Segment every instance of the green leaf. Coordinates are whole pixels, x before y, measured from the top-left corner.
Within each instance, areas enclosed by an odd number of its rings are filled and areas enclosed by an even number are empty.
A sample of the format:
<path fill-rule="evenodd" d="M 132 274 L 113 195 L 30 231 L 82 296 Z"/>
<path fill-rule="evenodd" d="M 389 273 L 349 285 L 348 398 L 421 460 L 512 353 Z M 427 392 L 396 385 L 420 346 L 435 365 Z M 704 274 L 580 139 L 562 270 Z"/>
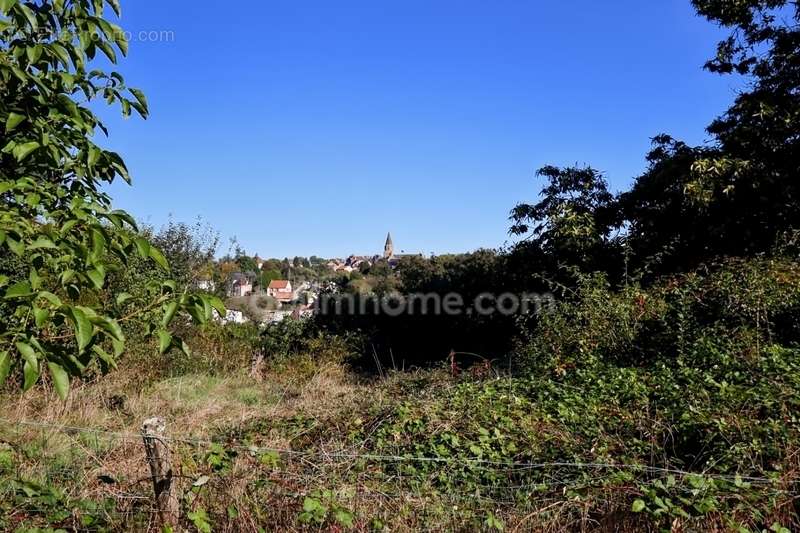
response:
<path fill-rule="evenodd" d="M 122 329 L 117 321 L 113 319 L 102 317 L 97 317 L 92 319 L 93 323 L 99 327 L 103 331 L 108 334 L 109 337 L 115 340 L 124 342 L 125 338 Z"/>
<path fill-rule="evenodd" d="M 175 341 L 178 345 L 183 354 L 184 354 L 188 357 L 191 357 L 192 355 L 191 351 L 187 343 L 181 339 L 175 338 Z"/>
<path fill-rule="evenodd" d="M 65 68 L 69 68 L 70 62 L 69 52 L 60 43 L 50 43 L 50 50 L 54 53 Z M 71 90 L 72 86 L 74 86 L 74 77 L 67 73 L 61 73 L 61 78 L 68 90 Z"/>
<path fill-rule="evenodd" d="M 27 247 L 29 250 L 46 249 L 52 249 L 57 248 L 53 241 L 46 237 L 41 236 L 35 241 Z"/>
<path fill-rule="evenodd" d="M 172 337 L 167 331 L 161 330 L 158 332 L 159 346 L 159 351 L 162 355 L 168 350 L 171 345 L 172 341 Z"/>
<path fill-rule="evenodd" d="M 11 364 L 11 354 L 7 351 L 3 351 L 5 352 L 0 352 L 0 386 L 4 383 L 8 376 L 10 372 Z"/>
<path fill-rule="evenodd" d="M 42 291 L 38 293 L 38 297 L 46 300 L 56 307 L 61 307 L 62 303 L 59 297 L 52 293 L 48 291 Z"/>
<path fill-rule="evenodd" d="M 24 360 L 23 373 L 24 378 L 23 389 L 25 391 L 29 390 L 36 382 L 40 374 L 38 360 L 34 348 L 28 344 L 23 342 L 17 342 L 16 346 L 20 354 Z"/>
<path fill-rule="evenodd" d="M 69 310 L 69 318 L 73 325 L 77 342 L 78 342 L 78 351 L 82 353 L 91 342 L 93 337 L 93 326 L 91 322 L 84 311 L 76 307 L 71 307 Z"/>
<path fill-rule="evenodd" d="M 17 128 L 22 122 L 26 120 L 26 116 L 13 112 L 11 112 L 8 117 L 6 121 L 6 133 L 10 132 Z"/>
<path fill-rule="evenodd" d="M 131 294 L 125 292 L 119 293 L 116 298 L 116 305 L 121 306 L 126 302 L 134 298 Z"/>
<path fill-rule="evenodd" d="M 66 400 L 69 392 L 69 385 L 70 381 L 67 372 L 59 365 L 53 362 L 48 362 L 48 367 L 57 393 L 63 402 Z"/>
<path fill-rule="evenodd" d="M 26 54 L 30 63 L 35 63 L 41 58 L 43 51 L 43 46 L 39 44 L 32 46 L 26 48 Z"/>
<path fill-rule="evenodd" d="M 226 315 L 226 309 L 224 303 L 219 297 L 213 296 L 209 298 L 209 302 L 222 318 Z"/>
<path fill-rule="evenodd" d="M 136 246 L 140 257 L 145 258 L 150 258 L 150 253 L 151 247 L 149 242 L 147 239 L 139 237 L 134 240 Z"/>
<path fill-rule="evenodd" d="M 23 342 L 17 342 L 16 346 L 20 354 L 25 360 L 30 362 L 33 364 L 38 364 L 38 361 L 35 350 L 30 344 Z"/>
<path fill-rule="evenodd" d="M 23 374 L 24 380 L 23 387 L 23 391 L 27 391 L 34 386 L 40 375 L 40 372 L 38 366 L 35 366 L 27 361 L 24 362 L 23 369 Z"/>
<path fill-rule="evenodd" d="M 41 196 L 37 193 L 27 193 L 24 200 L 29 207 L 34 208 L 38 206 L 41 202 Z"/>
<path fill-rule="evenodd" d="M 3 14 L 8 15 L 15 4 L 17 4 L 18 0 L 0 0 L 0 10 Z"/>
<path fill-rule="evenodd" d="M 31 295 L 32 291 L 31 286 L 29 281 L 23 281 L 17 283 L 13 285 L 6 291 L 5 296 L 6 299 L 21 297 L 26 297 Z"/>
<path fill-rule="evenodd" d="M 50 317 L 50 314 L 48 310 L 42 309 L 38 307 L 34 306 L 33 308 L 33 312 L 35 320 L 35 323 L 38 328 L 42 328 L 47 322 Z"/>
<path fill-rule="evenodd" d="M 11 251 L 16 255 L 20 257 L 24 256 L 25 250 L 25 245 L 21 242 L 11 238 L 12 237 L 6 237 L 6 243 Z"/>
<path fill-rule="evenodd" d="M 107 0 L 109 5 L 110 5 L 117 17 L 121 17 L 121 10 L 119 0 Z"/>
<path fill-rule="evenodd" d="M 144 93 L 140 89 L 131 88 L 130 91 L 145 111 L 146 115 L 149 111 L 149 107 L 148 102 Z"/>
<path fill-rule="evenodd" d="M 646 505 L 644 501 L 640 499 L 636 499 L 633 503 L 631 509 L 634 513 L 639 513 L 643 511 L 645 509 Z"/>
<path fill-rule="evenodd" d="M 105 281 L 105 275 L 97 269 L 92 269 L 86 273 L 87 276 L 95 287 L 96 289 L 102 289 Z"/>
<path fill-rule="evenodd" d="M 208 520 L 209 520 L 208 516 L 205 510 L 200 508 L 195 511 L 191 512 L 186 515 L 192 522 L 195 527 L 199 533 L 211 533 L 212 531 L 211 525 Z"/>
<path fill-rule="evenodd" d="M 27 20 L 30 26 L 33 31 L 38 31 L 38 25 L 35 13 L 26 5 L 22 4 L 18 4 L 19 9 L 20 9 Z"/>
<path fill-rule="evenodd" d="M 35 268 L 32 268 L 29 275 L 29 278 L 32 290 L 38 291 L 41 287 L 42 279 Z"/>
<path fill-rule="evenodd" d="M 94 42 L 98 48 L 99 47 L 108 58 L 111 63 L 115 64 L 118 62 L 116 53 L 111 45 L 107 41 L 103 40 L 98 40 Z"/>
<path fill-rule="evenodd" d="M 127 56 L 129 51 L 129 42 L 128 42 L 124 32 L 120 27 L 113 24 L 111 24 L 114 31 L 112 37 L 114 41 L 117 45 L 119 49 L 123 56 Z"/>
<path fill-rule="evenodd" d="M 29 142 L 19 145 L 15 146 L 13 150 L 13 154 L 17 161 L 20 162 L 27 158 L 32 152 L 40 148 L 40 144 L 37 142 Z"/>
<path fill-rule="evenodd" d="M 187 305 L 185 309 L 190 315 L 194 320 L 198 324 L 204 324 L 206 321 L 205 312 L 205 308 L 201 302 L 199 303 L 194 303 L 190 305 Z"/>
<path fill-rule="evenodd" d="M 212 313 L 213 308 L 210 302 L 210 297 L 204 295 L 200 295 L 199 298 L 202 303 L 203 307 L 203 311 L 204 321 L 201 323 L 204 323 L 212 318 L 213 314 Z"/>
<path fill-rule="evenodd" d="M 156 248 L 151 246 L 149 251 L 149 255 L 160 267 L 166 271 L 169 271 L 169 265 L 162 253 Z"/>
<path fill-rule="evenodd" d="M 101 257 L 105 251 L 107 244 L 107 240 L 103 232 L 96 228 L 92 228 L 91 232 L 92 236 L 92 254 L 97 258 Z"/>
<path fill-rule="evenodd" d="M 349 512 L 342 509 L 337 509 L 334 514 L 334 517 L 337 523 L 347 528 L 352 528 L 354 524 L 354 519 L 353 514 Z"/>
<path fill-rule="evenodd" d="M 161 322 L 163 327 L 167 327 L 173 319 L 178 309 L 178 301 L 172 301 L 165 305 L 165 312 Z"/>
<path fill-rule="evenodd" d="M 109 367 L 115 369 L 117 368 L 116 362 L 113 357 L 98 346 L 94 346 L 92 349 L 95 354 Z"/>
<path fill-rule="evenodd" d="M 94 167 L 100 158 L 101 152 L 97 147 L 93 146 L 89 149 L 87 160 L 87 163 L 89 167 Z"/>
<path fill-rule="evenodd" d="M 111 342 L 114 350 L 114 353 L 115 357 L 119 357 L 124 351 L 125 345 L 124 341 L 117 340 L 112 338 Z"/>

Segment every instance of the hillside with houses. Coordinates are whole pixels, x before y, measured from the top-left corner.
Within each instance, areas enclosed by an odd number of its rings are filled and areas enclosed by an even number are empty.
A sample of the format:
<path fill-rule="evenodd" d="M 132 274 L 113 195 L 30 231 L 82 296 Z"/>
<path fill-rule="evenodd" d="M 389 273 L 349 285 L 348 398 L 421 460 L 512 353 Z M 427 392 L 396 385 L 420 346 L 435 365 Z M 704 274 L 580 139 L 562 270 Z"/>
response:
<path fill-rule="evenodd" d="M 224 297 L 227 308 L 226 317 L 219 317 L 223 322 L 245 323 L 251 321 L 263 324 L 279 322 L 287 318 L 304 318 L 312 316 L 321 292 L 333 293 L 350 291 L 368 294 L 377 286 L 397 278 L 396 271 L 401 261 L 411 258 L 422 258 L 423 254 L 396 253 L 392 236 L 388 233 L 381 252 L 370 255 L 352 254 L 344 258 L 296 257 L 292 259 L 262 259 L 259 255 L 251 256 L 242 251 L 213 262 L 205 277 L 197 280 L 197 287 L 206 290 L 211 290 Z"/>

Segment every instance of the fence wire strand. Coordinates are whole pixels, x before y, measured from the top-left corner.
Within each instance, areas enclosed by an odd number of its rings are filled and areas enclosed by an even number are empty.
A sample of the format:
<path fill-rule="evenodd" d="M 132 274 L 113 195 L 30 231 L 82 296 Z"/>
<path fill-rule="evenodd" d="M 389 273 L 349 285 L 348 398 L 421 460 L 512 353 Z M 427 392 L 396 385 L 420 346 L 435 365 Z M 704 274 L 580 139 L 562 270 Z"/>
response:
<path fill-rule="evenodd" d="M 554 469 L 597 470 L 625 470 L 636 471 L 655 475 L 698 476 L 727 481 L 741 481 L 750 483 L 770 485 L 777 483 L 775 479 L 755 476 L 713 474 L 687 471 L 675 468 L 669 468 L 645 465 L 604 462 L 569 462 L 565 461 L 541 462 L 494 461 L 480 458 L 470 459 L 454 457 L 436 457 L 405 455 L 355 453 L 344 450 L 329 450 L 305 451 L 283 448 L 236 444 L 199 438 L 175 437 L 161 437 L 165 442 L 190 445 L 195 447 L 206 448 L 216 445 L 232 450 L 246 451 L 254 454 L 271 452 L 285 456 L 304 458 L 316 458 L 330 461 L 335 459 L 344 460 L 361 460 L 384 463 L 424 463 L 445 464 L 492 470 L 504 469 L 511 472 Z M 0 423 L 12 426 L 46 429 L 67 433 L 88 433 L 113 437 L 123 440 L 131 440 L 140 441 L 144 435 L 96 428 L 92 428 L 28 420 L 14 421 L 0 418 Z M 796 480 L 789 483 L 793 485 L 800 482 Z"/>

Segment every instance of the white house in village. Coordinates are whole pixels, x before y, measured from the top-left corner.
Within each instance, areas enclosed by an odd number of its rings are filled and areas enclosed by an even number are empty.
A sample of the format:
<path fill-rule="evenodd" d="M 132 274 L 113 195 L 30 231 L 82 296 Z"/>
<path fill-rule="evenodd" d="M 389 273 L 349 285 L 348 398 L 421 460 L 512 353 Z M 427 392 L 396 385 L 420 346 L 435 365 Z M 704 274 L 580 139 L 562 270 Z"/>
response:
<path fill-rule="evenodd" d="M 247 274 L 239 273 L 234 273 L 231 278 L 229 289 L 229 296 L 236 297 L 241 297 L 249 295 L 253 292 L 253 282 Z"/>
<path fill-rule="evenodd" d="M 285 302 L 293 300 L 294 296 L 292 286 L 290 280 L 272 280 L 266 290 L 267 295 L 272 297 L 281 302 Z"/>

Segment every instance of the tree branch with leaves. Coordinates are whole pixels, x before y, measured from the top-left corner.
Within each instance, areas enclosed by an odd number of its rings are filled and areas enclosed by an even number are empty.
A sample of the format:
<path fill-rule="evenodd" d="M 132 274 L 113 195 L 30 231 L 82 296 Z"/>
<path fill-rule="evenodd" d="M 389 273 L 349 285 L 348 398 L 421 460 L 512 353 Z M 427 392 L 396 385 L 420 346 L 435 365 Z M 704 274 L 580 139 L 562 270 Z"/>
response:
<path fill-rule="evenodd" d="M 168 279 L 169 265 L 162 252 L 141 235 L 131 214 L 115 209 L 102 187 L 119 179 L 130 183 L 129 172 L 121 156 L 96 144 L 96 137 L 109 131 L 87 105 L 99 99 L 118 107 L 126 118 L 135 112 L 143 118 L 148 117 L 148 104 L 143 92 L 127 86 L 122 74 L 90 68 L 100 52 L 115 66 L 119 54 L 127 55 L 128 44 L 121 28 L 105 17 L 106 12 L 121 15 L 118 0 L 68 0 L 38 1 L 0 0 L 0 255 L 13 258 L 14 268 L 0 268 L 0 292 L 5 312 L 0 320 L 0 383 L 19 371 L 24 391 L 34 386 L 46 370 L 59 396 L 67 398 L 70 377 L 79 376 L 95 365 L 106 371 L 126 349 L 122 323 L 132 320 L 148 321 L 144 329 L 158 340 L 162 353 L 173 347 L 189 350 L 168 331 L 177 313 L 186 312 L 199 324 L 210 319 L 214 309 L 224 315 L 223 303 L 217 298 L 180 288 Z M 126 266 L 135 258 L 143 258 L 156 264 L 164 278 L 149 284 L 144 295 L 108 294 L 107 275 Z"/>

